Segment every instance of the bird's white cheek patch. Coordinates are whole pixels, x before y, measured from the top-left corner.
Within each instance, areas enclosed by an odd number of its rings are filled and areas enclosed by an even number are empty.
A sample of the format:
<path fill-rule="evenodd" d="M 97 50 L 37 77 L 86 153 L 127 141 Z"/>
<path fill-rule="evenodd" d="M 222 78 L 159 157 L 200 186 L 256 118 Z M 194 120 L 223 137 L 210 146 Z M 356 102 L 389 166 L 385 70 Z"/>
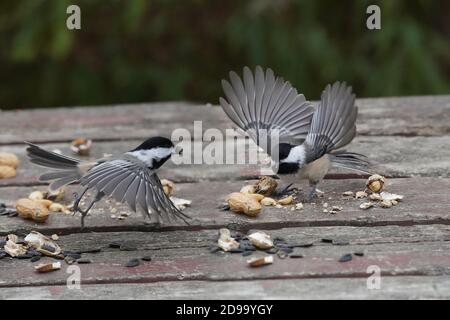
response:
<path fill-rule="evenodd" d="M 155 149 L 145 150 L 141 150 L 130 152 L 127 153 L 130 154 L 146 164 L 146 165 L 151 166 L 154 160 L 158 161 L 171 155 L 173 151 L 173 148 L 153 148 Z"/>

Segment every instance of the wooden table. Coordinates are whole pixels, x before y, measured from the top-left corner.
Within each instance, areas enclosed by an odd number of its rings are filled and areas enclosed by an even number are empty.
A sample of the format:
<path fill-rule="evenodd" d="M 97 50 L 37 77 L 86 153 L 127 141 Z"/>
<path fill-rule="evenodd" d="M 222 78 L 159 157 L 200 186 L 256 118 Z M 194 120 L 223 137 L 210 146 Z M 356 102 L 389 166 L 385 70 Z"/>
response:
<path fill-rule="evenodd" d="M 257 172 L 249 165 L 193 165 L 179 166 L 169 163 L 160 172 L 160 176 L 176 182 L 176 196 L 194 201 L 185 212 L 195 218 L 190 226 L 176 223 L 159 226 L 144 223 L 139 215 L 134 214 L 124 220 L 111 219 L 111 203 L 101 202 L 86 220 L 88 229 L 81 233 L 79 227 L 79 217 L 65 214 L 52 214 L 45 224 L 37 224 L 17 218 L 0 217 L 0 232 L 2 236 L 12 233 L 25 234 L 31 230 L 60 235 L 59 245 L 65 250 L 87 250 L 100 247 L 100 252 L 82 254 L 94 263 L 81 265 L 81 289 L 67 289 L 67 266 L 63 260 L 61 270 L 45 274 L 36 274 L 30 261 L 6 258 L 0 260 L 0 298 L 30 298 L 97 299 L 120 298 L 246 299 L 345 298 L 367 299 L 388 298 L 450 298 L 450 124 L 450 96 L 359 99 L 358 136 L 347 149 L 366 154 L 375 164 L 376 172 L 389 178 L 386 190 L 406 196 L 402 203 L 389 209 L 377 208 L 362 211 L 358 206 L 364 200 L 344 199 L 342 192 L 364 190 L 365 178 L 354 174 L 332 172 L 319 188 L 325 192 L 324 197 L 298 211 L 265 207 L 258 218 L 250 218 L 217 209 L 226 196 L 256 178 Z M 231 125 L 222 110 L 216 106 L 179 103 L 158 103 L 87 108 L 69 108 L 0 112 L 0 151 L 13 152 L 21 158 L 21 164 L 16 178 L 0 180 L 0 201 L 12 205 L 18 198 L 27 196 L 31 191 L 47 189 L 36 180 L 42 169 L 31 165 L 25 158 L 23 141 L 27 140 L 70 154 L 69 142 L 79 135 L 93 139 L 92 157 L 129 150 L 146 137 L 157 135 L 169 136 L 175 128 L 192 129 L 194 120 L 203 120 L 203 129 L 216 128 L 223 130 Z M 297 243 L 314 243 L 310 248 L 301 248 L 304 257 L 300 259 L 281 259 L 276 256 L 273 265 L 249 269 L 242 254 L 211 253 L 208 248 L 214 243 L 220 226 L 244 232 L 261 230 Z M 381 288 L 369 290 L 367 286 L 368 266 L 379 266 L 381 273 Z M 150 255 L 152 262 L 142 262 L 138 267 L 128 268 L 124 266 L 130 259 Z M 365 254 L 348 262 L 337 262 L 342 255 L 362 250 Z M 323 213 L 324 202 L 344 207 L 337 214 Z M 108 247 L 115 242 L 125 244 L 131 250 L 125 251 Z M 324 238 L 336 240 L 334 244 L 322 242 Z M 68 198 L 77 186 L 69 186 Z M 126 211 L 126 207 L 118 206 L 119 212 Z M 44 257 L 41 261 L 54 261 Z"/>

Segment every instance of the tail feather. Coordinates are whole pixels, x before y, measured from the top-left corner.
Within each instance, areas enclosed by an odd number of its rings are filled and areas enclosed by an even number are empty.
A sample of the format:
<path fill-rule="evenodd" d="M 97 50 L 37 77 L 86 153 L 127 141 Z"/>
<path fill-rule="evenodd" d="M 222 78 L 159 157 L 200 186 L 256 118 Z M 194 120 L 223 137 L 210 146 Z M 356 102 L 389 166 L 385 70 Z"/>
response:
<path fill-rule="evenodd" d="M 81 161 L 76 159 L 43 149 L 38 146 L 28 142 L 25 142 L 28 146 L 26 150 L 31 163 L 48 168 L 54 169 L 56 170 L 42 174 L 39 178 L 40 181 L 53 181 L 50 185 L 50 190 L 56 190 L 66 185 L 79 180 L 81 176 L 78 166 Z"/>
<path fill-rule="evenodd" d="M 356 171 L 368 174 L 371 174 L 370 169 L 371 163 L 367 159 L 367 157 L 361 154 L 351 152 L 341 151 L 337 151 L 339 152 L 334 152 L 330 154 L 332 163 L 334 167 L 337 167 Z"/>

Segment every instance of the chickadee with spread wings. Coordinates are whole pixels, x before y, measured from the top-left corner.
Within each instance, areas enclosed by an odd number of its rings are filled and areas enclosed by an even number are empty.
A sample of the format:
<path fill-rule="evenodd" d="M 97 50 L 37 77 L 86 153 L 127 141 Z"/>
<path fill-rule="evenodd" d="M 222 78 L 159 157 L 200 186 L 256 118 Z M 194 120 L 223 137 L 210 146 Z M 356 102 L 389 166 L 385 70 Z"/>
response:
<path fill-rule="evenodd" d="M 105 196 L 111 197 L 117 201 L 128 204 L 135 213 L 139 208 L 145 218 L 156 218 L 157 222 L 178 218 L 187 223 L 186 219 L 190 217 L 180 212 L 164 192 L 161 182 L 155 171 L 160 167 L 175 153 L 181 153 L 182 149 L 175 147 L 169 139 L 162 137 L 151 137 L 134 149 L 121 155 L 108 157 L 92 161 L 84 161 L 42 149 L 38 146 L 27 142 L 27 154 L 31 162 L 37 165 L 52 169 L 52 171 L 39 176 L 40 181 L 51 181 L 50 190 L 56 190 L 71 183 L 77 182 L 84 188 L 81 194 L 76 196 L 74 204 L 74 211 L 82 213 L 81 227 L 84 228 L 84 218 L 93 205 Z M 79 206 L 81 200 L 88 190 L 96 191 L 92 201 L 84 211 Z"/>
<path fill-rule="evenodd" d="M 357 108 L 355 104 L 355 97 L 351 88 L 344 83 L 337 82 L 332 85 L 327 85 L 321 96 L 319 104 L 315 107 L 288 82 L 282 78 L 276 77 L 271 69 L 265 70 L 257 66 L 254 75 L 248 67 L 244 67 L 243 74 L 243 80 L 234 72 L 230 72 L 230 82 L 222 79 L 222 84 L 226 99 L 220 97 L 220 104 L 228 117 L 270 155 L 275 163 L 276 172 L 281 179 L 291 183 L 284 191 L 285 193 L 296 179 L 308 179 L 311 188 L 307 200 L 311 201 L 316 195 L 316 187 L 332 166 L 367 173 L 369 163 L 364 155 L 343 151 L 336 151 L 351 142 L 356 133 L 355 123 L 357 115 Z M 269 144 L 276 133 L 279 143 L 275 145 Z"/>

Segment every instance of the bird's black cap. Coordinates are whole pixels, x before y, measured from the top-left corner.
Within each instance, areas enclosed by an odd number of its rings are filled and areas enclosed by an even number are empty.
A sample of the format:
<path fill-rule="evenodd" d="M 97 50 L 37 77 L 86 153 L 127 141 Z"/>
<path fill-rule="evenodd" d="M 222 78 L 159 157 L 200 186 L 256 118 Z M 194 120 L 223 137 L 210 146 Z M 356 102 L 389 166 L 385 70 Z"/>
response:
<path fill-rule="evenodd" d="M 170 148 L 174 147 L 174 146 L 171 140 L 167 138 L 158 136 L 159 137 L 152 137 L 146 140 L 141 144 L 137 147 L 131 151 L 147 150 L 155 148 Z"/>

